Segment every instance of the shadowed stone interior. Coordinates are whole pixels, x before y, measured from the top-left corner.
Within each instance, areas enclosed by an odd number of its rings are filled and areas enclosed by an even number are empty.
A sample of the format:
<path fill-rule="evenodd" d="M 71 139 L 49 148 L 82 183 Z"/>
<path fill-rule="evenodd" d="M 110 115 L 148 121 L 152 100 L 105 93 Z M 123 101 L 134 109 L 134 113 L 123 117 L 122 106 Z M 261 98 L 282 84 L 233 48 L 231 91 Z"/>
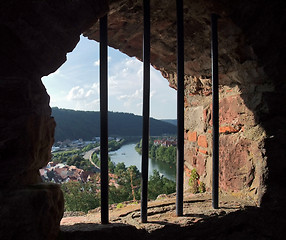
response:
<path fill-rule="evenodd" d="M 285 115 L 285 66 L 286 59 L 285 30 L 285 1 L 277 0 L 271 1 L 229 1 L 223 0 L 213 1 L 184 1 L 185 30 L 185 173 L 186 187 L 191 168 L 196 168 L 202 180 L 210 191 L 211 184 L 211 161 L 212 157 L 211 140 L 211 108 L 210 13 L 220 14 L 219 27 L 220 129 L 220 189 L 254 201 L 258 205 L 270 207 L 279 207 L 283 199 L 285 188 Z M 64 1 L 3 0 L 0 4 L 1 53 L 0 58 L 0 107 L 0 175 L 1 179 L 0 208 L 1 223 L 0 239 L 20 239 L 23 233 L 27 239 L 56 239 L 63 210 L 63 196 L 58 186 L 40 183 L 38 170 L 47 164 L 50 158 L 50 150 L 54 140 L 55 121 L 51 116 L 49 98 L 40 78 L 57 70 L 66 60 L 66 54 L 74 49 L 82 32 L 91 39 L 99 41 L 97 19 L 108 11 L 107 1 L 100 0 Z M 151 63 L 168 80 L 171 87 L 176 88 L 176 38 L 175 1 L 153 0 L 151 4 Z M 112 0 L 109 7 L 109 45 L 129 55 L 142 59 L 142 1 Z M 28 218 L 20 217 L 15 219 L 15 213 Z M 45 214 L 44 207 L 50 214 Z"/>
<path fill-rule="evenodd" d="M 285 70 L 282 66 L 284 61 L 285 46 L 281 31 L 285 25 L 285 19 L 282 15 L 286 5 L 281 1 L 276 1 L 270 4 L 266 1 L 257 2 L 237 1 L 232 2 L 224 1 L 184 1 L 185 62 L 185 187 L 188 187 L 188 180 L 191 168 L 197 168 L 201 179 L 210 191 L 211 186 L 212 134 L 211 112 L 212 108 L 210 42 L 210 13 L 217 13 L 220 17 L 218 21 L 219 50 L 220 116 L 219 120 L 220 128 L 220 190 L 238 193 L 243 197 L 250 198 L 259 205 L 266 190 L 266 185 L 276 186 L 282 184 L 279 180 L 285 169 L 285 161 L 281 161 L 285 155 L 283 148 L 284 138 L 278 140 L 278 135 L 285 130 L 283 115 L 284 109 L 275 112 L 276 104 L 285 103 L 285 99 L 280 97 L 286 86 L 283 80 Z M 151 63 L 169 81 L 169 85 L 176 89 L 176 24 L 175 1 L 169 1 L 163 4 L 158 0 L 151 2 Z M 142 1 L 132 1 L 122 0 L 120 1 L 111 1 L 108 22 L 109 45 L 129 55 L 142 59 L 142 35 L 143 31 Z M 99 40 L 98 24 L 94 24 L 84 35 L 91 39 Z M 195 139 L 188 138 L 190 134 L 197 135 Z M 205 138 L 205 144 L 201 145 L 199 140 Z M 273 152 L 273 147 L 280 149 Z"/>
<path fill-rule="evenodd" d="M 45 76 L 57 70 L 66 60 L 66 54 L 73 50 L 79 40 L 79 35 L 107 11 L 108 7 L 106 1 L 48 1 L 9 1 L 3 0 L 0 4 L 0 22 L 1 37 L 0 42 L 1 48 L 0 61 L 1 65 L 0 74 L 0 101 L 1 105 L 0 116 L 1 133 L 0 138 L 0 176 L 1 180 L 0 205 L 1 222 L 0 227 L 0 239 L 55 239 L 58 235 L 60 220 L 63 216 L 64 206 L 63 195 L 58 185 L 41 183 L 41 179 L 38 170 L 47 164 L 51 156 L 51 150 L 54 140 L 55 121 L 51 116 L 51 110 L 49 104 L 49 97 L 41 81 L 41 77 Z"/>

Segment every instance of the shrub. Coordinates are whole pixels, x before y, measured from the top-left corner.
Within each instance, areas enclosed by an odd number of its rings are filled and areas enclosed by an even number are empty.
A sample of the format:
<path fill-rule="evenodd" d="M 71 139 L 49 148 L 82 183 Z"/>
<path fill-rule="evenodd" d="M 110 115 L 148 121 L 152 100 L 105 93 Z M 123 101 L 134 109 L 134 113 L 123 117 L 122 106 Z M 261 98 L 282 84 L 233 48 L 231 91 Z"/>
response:
<path fill-rule="evenodd" d="M 198 187 L 199 194 L 200 193 L 202 193 L 206 191 L 205 184 L 202 182 L 201 181 Z"/>
<path fill-rule="evenodd" d="M 199 176 L 197 172 L 196 173 L 196 169 L 192 169 L 189 181 L 190 191 L 193 193 L 197 193 L 199 191 L 199 187 L 198 182 Z"/>
<path fill-rule="evenodd" d="M 118 203 L 116 207 L 118 209 L 122 208 L 123 207 L 123 203 Z"/>

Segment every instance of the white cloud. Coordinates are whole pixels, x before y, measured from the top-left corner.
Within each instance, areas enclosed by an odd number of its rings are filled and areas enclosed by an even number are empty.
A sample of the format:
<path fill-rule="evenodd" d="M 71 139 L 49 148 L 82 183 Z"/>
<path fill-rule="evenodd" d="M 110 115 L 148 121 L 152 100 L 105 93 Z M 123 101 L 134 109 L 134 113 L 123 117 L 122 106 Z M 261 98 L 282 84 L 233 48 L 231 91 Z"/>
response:
<path fill-rule="evenodd" d="M 125 65 L 128 66 L 129 66 L 133 67 L 135 65 L 139 62 L 141 62 L 135 58 L 126 58 L 125 61 Z"/>
<path fill-rule="evenodd" d="M 98 58 L 98 60 L 94 62 L 94 66 L 99 66 L 100 64 L 100 60 Z"/>
<path fill-rule="evenodd" d="M 42 79 L 51 97 L 51 104 L 61 107 L 82 110 L 99 110 L 99 83 L 98 76 L 100 61 L 95 58 L 98 53 L 98 47 L 94 47 L 95 43 L 84 38 L 80 42 L 75 50 L 69 55 L 68 60 L 61 68 L 61 69 Z M 108 67 L 108 72 L 109 76 L 108 83 L 109 98 L 108 102 L 110 111 L 117 111 L 132 112 L 136 114 L 141 114 L 143 93 L 142 89 L 143 83 L 143 63 L 134 57 L 130 58 L 116 50 L 109 48 L 109 55 L 108 62 L 111 62 Z M 161 76 L 160 72 L 151 67 L 151 90 L 150 94 L 151 100 L 151 114 L 153 111 L 153 116 L 161 116 L 159 117 L 174 115 L 172 109 L 176 107 L 176 91 L 168 87 L 168 81 Z"/>
<path fill-rule="evenodd" d="M 95 66 L 99 66 L 100 64 L 100 59 L 99 59 L 92 64 Z M 112 59 L 109 55 L 108 58 L 108 63 L 111 62 Z"/>
<path fill-rule="evenodd" d="M 140 102 L 142 102 L 142 96 L 143 92 L 142 88 L 140 89 L 134 90 L 136 91 L 130 94 L 121 95 L 116 98 L 119 100 L 125 101 L 123 103 L 123 104 L 125 107 L 128 106 L 132 106 L 132 105 L 136 106 L 138 104 L 138 100 Z"/>
<path fill-rule="evenodd" d="M 136 104 L 137 108 L 141 108 L 143 105 L 142 101 L 141 103 Z"/>
<path fill-rule="evenodd" d="M 128 95 L 122 95 L 118 97 L 118 100 L 123 100 L 128 98 Z"/>
<path fill-rule="evenodd" d="M 85 102 L 85 104 L 84 109 L 93 110 L 99 109 L 100 100 L 98 99 L 93 99 L 95 100 Z"/>
<path fill-rule="evenodd" d="M 84 89 L 79 86 L 75 86 L 77 87 L 73 87 L 69 92 L 67 96 L 67 99 L 70 100 L 76 100 L 83 99 L 85 94 L 85 93 Z"/>
<path fill-rule="evenodd" d="M 85 95 L 85 97 L 88 97 L 94 94 L 94 90 L 88 90 Z"/>
<path fill-rule="evenodd" d="M 124 95 L 119 97 L 121 99 L 130 99 L 128 100 L 137 99 L 142 99 L 142 94 L 143 90 L 142 89 L 138 89 L 133 93 L 128 95 Z"/>
<path fill-rule="evenodd" d="M 98 97 L 99 93 L 99 83 L 96 82 L 91 85 L 84 85 L 84 87 L 76 86 L 71 88 L 66 97 L 66 99 L 71 100 L 77 100 L 90 99 L 88 98 L 94 99 L 97 94 Z"/>
<path fill-rule="evenodd" d="M 124 58 L 124 59 L 120 61 L 114 62 L 110 65 L 109 88 L 109 92 L 110 96 L 114 96 L 117 98 L 120 96 L 126 95 L 130 95 L 136 91 L 136 89 L 138 89 L 142 88 L 142 75 L 138 75 L 138 71 L 140 71 L 142 67 L 142 63 L 138 60 L 135 58 Z"/>
<path fill-rule="evenodd" d="M 100 83 L 96 82 L 92 84 L 91 89 L 95 89 L 93 90 L 97 91 L 99 90 L 99 84 Z"/>

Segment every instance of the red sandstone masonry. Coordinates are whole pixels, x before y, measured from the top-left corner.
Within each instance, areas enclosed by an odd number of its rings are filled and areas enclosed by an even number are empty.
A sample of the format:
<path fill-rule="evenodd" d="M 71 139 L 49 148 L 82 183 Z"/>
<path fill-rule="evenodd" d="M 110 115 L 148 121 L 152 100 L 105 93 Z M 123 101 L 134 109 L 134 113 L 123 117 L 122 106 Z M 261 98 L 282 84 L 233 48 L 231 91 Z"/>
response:
<path fill-rule="evenodd" d="M 230 126 L 225 126 L 223 127 L 219 127 L 219 133 L 236 133 L 240 131 Z"/>
<path fill-rule="evenodd" d="M 203 112 L 203 121 L 206 122 L 207 120 L 208 109 L 204 109 Z"/>
<path fill-rule="evenodd" d="M 187 140 L 188 140 L 188 131 L 185 131 L 184 134 L 184 139 Z"/>
<path fill-rule="evenodd" d="M 199 152 L 206 155 L 208 154 L 207 150 L 206 150 L 199 148 Z"/>
<path fill-rule="evenodd" d="M 205 135 L 200 135 L 198 138 L 198 146 L 205 148 L 209 147 L 208 146 L 207 139 Z"/>
<path fill-rule="evenodd" d="M 184 167 L 184 171 L 185 175 L 189 178 L 191 175 L 191 171 L 185 164 Z"/>
<path fill-rule="evenodd" d="M 239 129 L 235 129 L 234 127 L 229 126 L 225 126 L 223 127 L 219 127 L 219 133 L 236 133 L 240 131 Z M 211 133 L 212 133 L 212 130 L 210 129 L 206 132 Z M 241 129 L 241 131 L 244 131 L 244 125 Z"/>
<path fill-rule="evenodd" d="M 187 135 L 188 141 L 192 142 L 196 142 L 197 140 L 197 132 L 188 132 Z"/>

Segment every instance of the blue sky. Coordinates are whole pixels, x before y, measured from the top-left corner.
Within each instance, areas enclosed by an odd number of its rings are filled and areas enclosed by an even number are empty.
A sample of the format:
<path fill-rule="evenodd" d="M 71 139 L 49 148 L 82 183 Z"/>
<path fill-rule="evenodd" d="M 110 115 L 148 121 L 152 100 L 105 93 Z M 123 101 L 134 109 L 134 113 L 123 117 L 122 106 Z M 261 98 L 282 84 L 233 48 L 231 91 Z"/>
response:
<path fill-rule="evenodd" d="M 68 54 L 66 62 L 55 72 L 48 76 L 41 78 L 50 96 L 50 106 L 55 107 L 78 110 L 93 111 L 99 111 L 99 44 L 86 38 L 81 35 L 81 39 L 73 52 Z M 108 89 L 109 93 L 108 106 L 109 111 L 133 113 L 137 115 L 142 115 L 143 83 L 142 63 L 135 58 L 131 58 L 115 49 L 109 47 L 108 52 L 109 56 L 108 60 L 109 64 L 108 69 Z M 162 77 L 160 72 L 151 67 L 151 103 L 150 116 L 159 119 L 176 119 L 176 91 L 168 86 L 168 81 Z"/>

